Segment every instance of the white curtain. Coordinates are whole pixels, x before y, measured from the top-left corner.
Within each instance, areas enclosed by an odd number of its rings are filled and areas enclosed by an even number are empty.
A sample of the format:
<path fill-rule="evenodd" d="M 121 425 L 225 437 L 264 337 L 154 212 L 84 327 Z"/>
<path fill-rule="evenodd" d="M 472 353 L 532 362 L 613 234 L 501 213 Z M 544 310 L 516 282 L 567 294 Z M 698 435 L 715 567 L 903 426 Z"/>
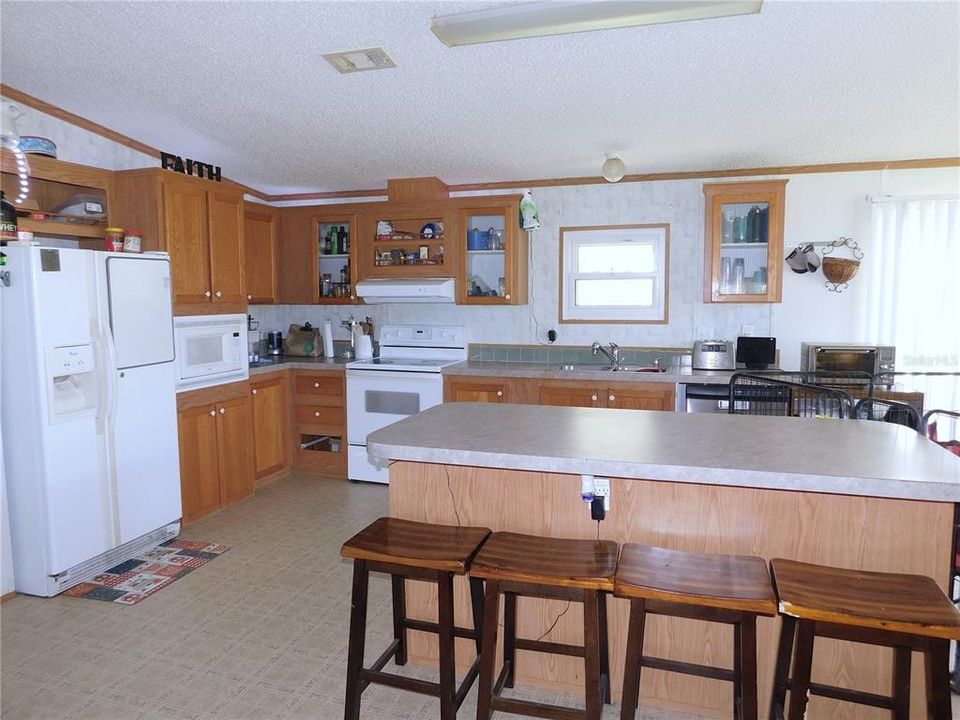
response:
<path fill-rule="evenodd" d="M 960 198 L 928 200 L 882 201 L 873 203 L 871 221 L 871 240 L 864 263 L 869 265 L 864 337 L 872 342 L 896 345 L 896 371 L 933 372 L 960 372 Z M 903 389 L 925 392 L 925 409 L 938 408 L 960 410 L 960 382 L 955 378 L 902 378 L 899 383 Z"/>

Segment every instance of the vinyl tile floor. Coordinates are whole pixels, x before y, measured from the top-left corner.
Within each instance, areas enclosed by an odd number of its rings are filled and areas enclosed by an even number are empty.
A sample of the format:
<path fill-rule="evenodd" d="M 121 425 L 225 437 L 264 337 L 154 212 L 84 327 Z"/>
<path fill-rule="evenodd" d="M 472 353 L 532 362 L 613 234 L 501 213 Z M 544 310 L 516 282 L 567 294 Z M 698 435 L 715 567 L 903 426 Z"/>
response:
<path fill-rule="evenodd" d="M 183 538 L 221 542 L 232 546 L 227 553 L 132 607 L 87 599 L 15 597 L 0 608 L 0 719 L 5 720 L 268 720 L 337 720 L 342 717 L 352 567 L 338 557 L 341 543 L 372 520 L 387 513 L 387 488 L 294 474 L 257 492 L 255 497 L 184 528 Z M 439 700 L 373 685 L 363 695 L 361 718 L 383 720 L 433 720 L 439 717 Z M 375 576 L 371 583 L 368 618 L 368 664 L 391 639 L 389 581 Z M 539 689 L 517 690 L 517 694 L 544 702 L 577 704 L 578 698 Z M 637 714 L 645 720 L 689 720 L 689 716 L 650 711 Z M 458 714 L 461 719 L 475 717 L 475 686 Z M 430 679 L 430 670 L 409 665 L 402 672 Z M 618 706 L 607 706 L 604 720 L 620 717 Z"/>

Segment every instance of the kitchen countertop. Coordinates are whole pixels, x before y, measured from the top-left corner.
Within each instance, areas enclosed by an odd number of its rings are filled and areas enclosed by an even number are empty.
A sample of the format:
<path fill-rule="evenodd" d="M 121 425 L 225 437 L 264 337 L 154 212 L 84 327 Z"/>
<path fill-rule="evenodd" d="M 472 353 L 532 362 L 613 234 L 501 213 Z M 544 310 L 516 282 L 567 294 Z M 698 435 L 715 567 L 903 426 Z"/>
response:
<path fill-rule="evenodd" d="M 560 364 L 553 363 L 478 361 L 473 360 L 462 362 L 443 368 L 442 373 L 446 375 L 508 377 L 566 380 L 597 380 L 621 382 L 640 382 L 728 384 L 733 371 L 712 371 L 685 369 L 668 371 L 663 373 L 627 371 L 618 372 L 595 370 L 560 370 Z"/>
<path fill-rule="evenodd" d="M 280 355 L 282 356 L 265 356 L 273 359 L 268 362 L 253 363 L 249 364 L 249 373 L 251 377 L 262 374 L 287 369 L 301 369 L 325 371 L 343 371 L 347 364 L 355 360 L 351 358 L 335 358 L 331 359 L 321 357 L 317 358 Z"/>
<path fill-rule="evenodd" d="M 960 459 L 905 427 L 882 422 L 680 413 L 612 409 L 476 403 L 452 403 L 440 405 L 367 435 L 368 455 L 378 459 L 670 481 L 678 482 L 932 501 L 960 502 Z"/>

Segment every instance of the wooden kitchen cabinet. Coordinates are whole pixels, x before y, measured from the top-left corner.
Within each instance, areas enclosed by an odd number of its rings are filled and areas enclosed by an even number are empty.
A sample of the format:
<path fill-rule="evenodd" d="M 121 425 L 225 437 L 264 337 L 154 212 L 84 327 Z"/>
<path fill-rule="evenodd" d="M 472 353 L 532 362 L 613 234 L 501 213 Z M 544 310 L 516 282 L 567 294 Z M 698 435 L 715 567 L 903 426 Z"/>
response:
<path fill-rule="evenodd" d="M 112 194 L 111 223 L 126 228 L 141 229 L 144 249 L 170 252 L 175 315 L 245 312 L 247 304 L 245 282 L 242 192 L 212 182 L 157 169 L 116 172 Z"/>
<path fill-rule="evenodd" d="M 247 381 L 182 393 L 177 396 L 181 479 L 182 513 L 184 522 L 191 522 L 252 495 L 254 490 L 253 431 Z"/>
<path fill-rule="evenodd" d="M 512 382 L 499 378 L 491 380 L 477 377 L 445 377 L 444 392 L 444 402 L 481 402 L 504 403 L 515 402 Z"/>
<path fill-rule="evenodd" d="M 247 297 L 248 302 L 258 304 L 273 304 L 277 302 L 277 222 L 276 211 L 268 206 L 245 202 L 243 235 L 244 241 L 244 260 Z"/>
<path fill-rule="evenodd" d="M 216 409 L 212 404 L 182 410 L 178 414 L 178 421 L 182 510 L 183 522 L 188 523 L 206 516 L 220 508 L 219 461 Z"/>
<path fill-rule="evenodd" d="M 298 369 L 294 374 L 294 464 L 296 468 L 320 472 L 329 477 L 346 477 L 346 464 L 347 442 L 345 377 L 343 371 L 330 371 L 320 372 Z"/>
<path fill-rule="evenodd" d="M 630 382 L 605 383 L 601 382 L 587 383 L 576 381 L 554 380 L 543 380 L 538 383 L 537 404 L 574 407 L 597 407 L 648 410 L 671 411 L 675 410 L 675 387 L 672 383 Z"/>
<path fill-rule="evenodd" d="M 647 410 L 675 411 L 675 385 L 671 383 L 643 383 L 639 384 L 627 383 L 622 383 L 606 388 L 606 407 L 611 408 Z"/>
<path fill-rule="evenodd" d="M 519 226 L 519 203 L 522 195 L 493 197 L 490 201 L 480 201 L 460 209 L 458 228 L 463 249 L 461 275 L 458 281 L 459 302 L 463 304 L 526 304 L 528 300 L 528 233 Z"/>
<path fill-rule="evenodd" d="M 353 288 L 356 277 L 356 247 L 359 236 L 357 211 L 348 205 L 335 211 L 306 207 L 283 208 L 278 211 L 277 263 L 278 271 L 277 287 L 279 303 L 342 305 L 356 303 Z M 343 227 L 349 237 L 349 251 L 345 253 L 337 252 L 326 252 L 324 241 L 332 226 Z M 346 283 L 341 282 L 341 271 L 346 265 L 347 271 Z M 331 286 L 324 286 L 323 275 L 330 275 Z M 334 290 L 334 295 L 324 293 L 328 288 Z"/>
<path fill-rule="evenodd" d="M 786 179 L 757 182 L 716 183 L 704 184 L 705 204 L 705 220 L 704 303 L 780 303 L 782 298 L 783 237 Z"/>
<path fill-rule="evenodd" d="M 287 470 L 290 465 L 289 405 L 288 401 L 289 385 L 287 377 L 288 373 L 283 371 L 250 382 L 250 403 L 253 428 L 254 478 L 258 481 L 264 478 Z"/>

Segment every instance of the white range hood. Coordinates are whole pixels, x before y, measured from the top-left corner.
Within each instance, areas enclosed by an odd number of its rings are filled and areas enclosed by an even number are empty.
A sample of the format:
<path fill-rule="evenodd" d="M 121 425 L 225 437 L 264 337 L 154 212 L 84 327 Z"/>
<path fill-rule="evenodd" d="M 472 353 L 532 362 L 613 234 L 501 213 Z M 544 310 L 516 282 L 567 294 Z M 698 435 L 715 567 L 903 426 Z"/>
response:
<path fill-rule="evenodd" d="M 385 303 L 455 303 L 455 282 L 453 278 L 418 278 L 416 279 L 376 279 L 359 281 L 356 285 L 356 294 L 368 304 Z"/>

